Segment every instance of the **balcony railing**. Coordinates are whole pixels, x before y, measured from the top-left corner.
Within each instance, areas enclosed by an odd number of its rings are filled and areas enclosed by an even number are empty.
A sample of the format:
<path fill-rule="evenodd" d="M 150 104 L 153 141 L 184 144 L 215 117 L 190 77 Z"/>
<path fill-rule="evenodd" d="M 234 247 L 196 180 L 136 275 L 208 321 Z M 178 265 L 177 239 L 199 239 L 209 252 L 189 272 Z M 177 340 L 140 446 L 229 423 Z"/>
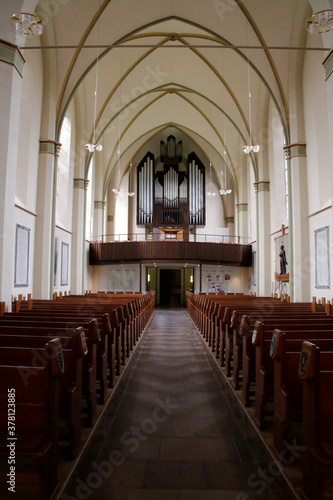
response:
<path fill-rule="evenodd" d="M 177 240 L 166 241 L 138 241 L 120 240 L 112 241 L 90 243 L 89 250 L 89 261 L 91 265 L 96 265 L 111 264 L 127 262 L 135 263 L 152 262 L 173 262 L 202 263 L 231 265 L 251 267 L 252 263 L 252 245 L 222 243 L 181 241 Z"/>
<path fill-rule="evenodd" d="M 91 236 L 90 243 L 115 242 L 122 242 L 129 241 L 133 242 L 156 241 L 178 241 L 175 239 L 164 239 L 161 233 L 156 232 L 148 235 L 145 233 L 119 233 Z M 227 235 L 199 234 L 193 235 L 189 233 L 187 241 L 201 243 L 223 243 L 249 245 L 253 239 L 249 237 L 246 237 Z"/>

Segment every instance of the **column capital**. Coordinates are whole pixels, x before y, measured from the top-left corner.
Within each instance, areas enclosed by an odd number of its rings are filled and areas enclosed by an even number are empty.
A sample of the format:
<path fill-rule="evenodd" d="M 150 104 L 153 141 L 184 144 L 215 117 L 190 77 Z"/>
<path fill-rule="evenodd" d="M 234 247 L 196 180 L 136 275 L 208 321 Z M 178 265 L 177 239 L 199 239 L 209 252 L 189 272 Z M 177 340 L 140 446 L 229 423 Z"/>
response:
<path fill-rule="evenodd" d="M 236 204 L 236 211 L 239 212 L 247 212 L 248 210 L 248 203 L 238 203 L 240 204 Z"/>
<path fill-rule="evenodd" d="M 89 185 L 89 180 L 84 179 L 80 178 L 74 178 L 73 183 L 74 190 L 75 189 L 80 189 L 87 190 Z"/>
<path fill-rule="evenodd" d="M 325 81 L 327 81 L 329 77 L 333 74 L 333 48 L 328 55 L 324 60 L 322 64 L 323 64 L 325 71 L 326 74 Z"/>
<path fill-rule="evenodd" d="M 40 140 L 40 145 L 39 152 L 42 153 L 50 154 L 54 156 L 59 156 L 61 148 L 62 145 L 52 140 Z"/>
<path fill-rule="evenodd" d="M 113 222 L 114 220 L 114 215 L 108 215 L 107 218 L 108 223 L 109 222 Z"/>
<path fill-rule="evenodd" d="M 22 77 L 23 68 L 25 60 L 19 48 L 15 45 L 0 39 L 0 61 L 8 64 L 14 66 L 18 73 Z"/>
<path fill-rule="evenodd" d="M 270 190 L 270 182 L 268 181 L 259 181 L 254 183 L 255 191 L 255 193 L 262 192 L 269 192 Z"/>
<path fill-rule="evenodd" d="M 306 151 L 306 144 L 304 143 L 296 143 L 283 147 L 286 159 L 290 159 L 298 157 L 305 157 L 307 156 Z"/>
<path fill-rule="evenodd" d="M 234 217 L 225 217 L 225 224 L 233 224 L 234 222 Z"/>
<path fill-rule="evenodd" d="M 101 201 L 97 200 L 95 200 L 94 203 L 94 209 L 101 210 L 105 210 L 106 206 L 106 202 Z"/>

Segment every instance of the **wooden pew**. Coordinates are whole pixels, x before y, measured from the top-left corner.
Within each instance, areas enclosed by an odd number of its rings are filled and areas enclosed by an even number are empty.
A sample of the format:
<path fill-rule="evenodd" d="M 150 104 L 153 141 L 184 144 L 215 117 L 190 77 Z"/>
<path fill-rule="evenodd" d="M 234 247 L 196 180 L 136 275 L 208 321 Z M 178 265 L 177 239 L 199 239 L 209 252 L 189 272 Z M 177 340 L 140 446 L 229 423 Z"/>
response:
<path fill-rule="evenodd" d="M 255 359 L 256 355 L 255 340 L 259 329 L 257 344 L 262 335 L 265 335 L 265 327 L 267 330 L 267 337 L 270 342 L 274 328 L 288 328 L 288 326 L 297 325 L 304 322 L 302 318 L 296 319 L 285 315 L 281 317 L 277 318 L 276 317 L 265 320 L 265 324 L 261 321 L 255 321 L 254 325 L 252 326 L 254 319 L 249 317 L 248 315 L 244 315 L 246 318 L 242 332 L 242 376 L 241 399 L 246 406 L 249 406 L 250 402 L 250 388 L 253 384 L 255 379 L 255 368 L 256 364 Z M 307 321 L 306 327 L 312 325 L 312 328 L 323 329 L 330 328 L 329 318 L 327 318 L 318 322 L 315 317 L 310 317 Z"/>
<path fill-rule="evenodd" d="M 314 343 L 303 342 L 299 363 L 298 373 L 303 383 L 303 444 L 305 448 L 303 455 L 303 475 L 302 494 L 309 500 L 324 500 L 332 497 L 333 487 L 333 443 L 332 432 L 333 410 L 333 365 L 332 352 L 328 353 L 323 352 Z"/>
<path fill-rule="evenodd" d="M 60 416 L 65 419 L 68 431 L 69 453 L 70 457 L 74 458 L 77 454 L 81 446 L 81 411 L 82 389 L 82 359 L 87 353 L 87 349 L 84 332 L 82 328 L 78 328 L 70 334 L 59 336 L 59 330 L 55 338 L 59 338 L 63 346 L 64 366 L 64 371 L 60 383 L 60 401 L 59 405 L 60 411 Z M 26 347 L 31 349 L 35 355 L 35 349 L 39 348 L 52 339 L 52 335 L 30 335 L 27 333 L 14 333 L 6 334 L 0 331 L 0 345 L 3 347 Z M 41 362 L 36 355 L 36 362 Z M 25 372 L 21 372 L 22 377 Z M 45 362 L 42 358 L 42 364 Z"/>
<path fill-rule="evenodd" d="M 68 331 L 70 332 L 81 325 L 85 333 L 85 341 L 87 345 L 87 355 L 83 357 L 82 368 L 82 393 L 85 397 L 87 402 L 87 418 L 89 426 L 93 424 L 96 417 L 97 391 L 96 385 L 97 369 L 97 346 L 101 339 L 98 324 L 96 318 L 83 321 L 79 318 L 66 319 L 64 316 L 54 315 L 55 321 L 50 321 L 49 314 L 43 317 L 36 314 L 26 315 L 24 313 L 16 315 L 7 314 L 0 319 L 0 330 L 3 326 L 6 334 L 6 327 L 14 327 L 21 328 L 21 334 L 28 332 L 32 332 L 26 328 L 34 328 L 34 335 L 49 335 L 50 328 L 58 328 L 58 334 L 64 335 Z"/>
<path fill-rule="evenodd" d="M 289 305 L 284 305 L 278 304 L 268 319 L 262 316 L 257 313 L 257 308 L 253 309 L 242 309 L 238 308 L 231 313 L 231 323 L 228 334 L 225 339 L 226 348 L 225 363 L 228 368 L 227 372 L 229 377 L 233 370 L 232 380 L 233 386 L 239 390 L 239 374 L 242 369 L 243 353 L 243 340 L 249 329 L 251 323 L 255 320 L 260 320 L 267 324 L 275 325 L 283 319 L 297 323 L 298 320 L 302 322 L 307 318 L 311 321 L 322 322 L 327 322 L 327 318 L 325 314 L 318 315 L 314 315 L 307 306 L 290 308 Z M 246 334 L 241 326 L 243 316 L 248 316 Z M 246 352 L 250 355 L 249 345 Z"/>
<path fill-rule="evenodd" d="M 25 378 L 22 377 L 17 365 L 1 364 L 0 369 L 0 429 L 1 437 L 0 454 L 4 459 L 5 469 L 1 470 L 1 482 L 5 483 L 11 477 L 6 474 L 14 471 L 15 492 L 7 492 L 14 498 L 22 498 L 24 493 L 31 488 L 31 498 L 38 498 L 42 500 L 49 500 L 54 496 L 59 486 L 57 471 L 58 429 L 59 403 L 59 381 L 62 377 L 63 369 L 61 345 L 57 339 L 49 341 L 42 351 L 46 361 L 43 367 L 24 366 Z M 10 469 L 9 459 L 12 452 L 15 457 L 15 464 L 14 469 Z M 39 491 L 34 493 L 31 484 L 37 481 Z M 32 472 L 28 473 L 27 461 L 31 463 Z M 26 383 L 29 379 L 28 390 Z M 0 361 L 4 361 L 3 355 Z M 12 435 L 13 440 L 9 440 Z"/>
<path fill-rule="evenodd" d="M 274 384 L 274 367 L 273 360 L 271 356 L 273 330 L 265 332 L 264 326 L 261 322 L 257 322 L 252 338 L 256 349 L 255 372 L 255 408 L 254 419 L 259 428 L 265 427 L 265 409 L 267 401 L 273 396 Z M 308 339 L 315 338 L 323 338 L 332 339 L 332 329 L 326 330 L 318 328 L 318 325 L 313 325 L 305 322 L 288 326 L 284 326 L 284 330 L 288 337 L 288 343 L 295 339 L 299 342 L 300 333 Z M 293 351 L 296 349 L 289 346 L 288 350 Z"/>
<path fill-rule="evenodd" d="M 298 339 L 296 333 L 292 335 L 276 329 L 273 333 L 271 344 L 270 355 L 274 362 L 274 447 L 279 455 L 283 449 L 283 443 L 289 439 L 290 442 L 290 433 L 293 424 L 302 422 L 303 416 L 303 398 L 302 383 L 297 371 L 300 354 L 304 339 L 313 336 L 309 331 L 300 330 Z M 315 339 L 317 345 L 322 350 L 329 351 L 333 351 L 333 331 L 330 338 L 321 338 L 321 332 L 319 332 Z M 331 361 L 333 369 L 333 357 Z"/>

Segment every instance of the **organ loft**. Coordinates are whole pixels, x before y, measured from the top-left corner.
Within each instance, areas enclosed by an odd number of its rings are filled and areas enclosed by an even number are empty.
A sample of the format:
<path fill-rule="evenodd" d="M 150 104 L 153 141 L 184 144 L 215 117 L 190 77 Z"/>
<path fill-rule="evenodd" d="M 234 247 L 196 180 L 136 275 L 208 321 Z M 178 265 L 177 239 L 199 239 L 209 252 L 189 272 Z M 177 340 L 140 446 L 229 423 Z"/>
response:
<path fill-rule="evenodd" d="M 152 153 L 148 152 L 137 167 L 137 225 L 145 227 L 148 235 L 152 234 L 154 239 L 175 239 L 187 241 L 190 233 L 195 235 L 196 228 L 205 226 L 205 167 L 196 154 L 192 152 L 184 159 L 182 152 L 182 141 L 176 142 L 175 136 L 171 135 L 167 138 L 167 144 L 161 139 L 160 146 L 160 157 L 155 159 Z"/>

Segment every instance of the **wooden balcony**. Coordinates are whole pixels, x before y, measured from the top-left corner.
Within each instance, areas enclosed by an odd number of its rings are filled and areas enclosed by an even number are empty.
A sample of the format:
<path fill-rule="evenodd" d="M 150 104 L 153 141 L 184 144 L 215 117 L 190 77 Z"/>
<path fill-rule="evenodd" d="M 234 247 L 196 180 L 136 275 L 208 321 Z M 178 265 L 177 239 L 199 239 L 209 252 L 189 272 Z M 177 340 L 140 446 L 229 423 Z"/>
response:
<path fill-rule="evenodd" d="M 89 259 L 90 265 L 103 265 L 130 262 L 177 262 L 220 264 L 247 267 L 252 267 L 252 245 L 247 245 L 220 243 L 206 243 L 182 241 L 124 241 L 122 242 L 90 243 L 90 250 Z"/>

